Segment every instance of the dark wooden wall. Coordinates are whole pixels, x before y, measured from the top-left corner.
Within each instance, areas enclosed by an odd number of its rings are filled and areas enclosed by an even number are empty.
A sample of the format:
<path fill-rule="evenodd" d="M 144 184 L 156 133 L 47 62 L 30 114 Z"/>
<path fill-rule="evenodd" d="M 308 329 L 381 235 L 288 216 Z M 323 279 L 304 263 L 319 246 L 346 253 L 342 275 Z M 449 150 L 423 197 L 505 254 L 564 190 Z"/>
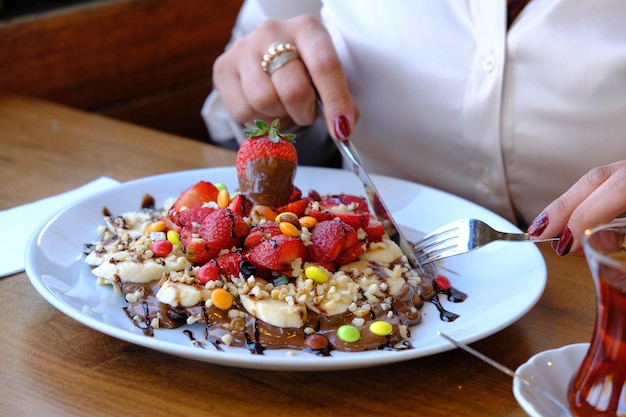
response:
<path fill-rule="evenodd" d="M 38 97 L 165 131 L 207 141 L 208 135 L 199 113 L 203 101 L 211 89 L 211 71 L 213 61 L 223 50 L 231 34 L 231 30 L 242 0 L 103 0 L 45 13 L 0 22 L 0 91 L 11 92 Z"/>

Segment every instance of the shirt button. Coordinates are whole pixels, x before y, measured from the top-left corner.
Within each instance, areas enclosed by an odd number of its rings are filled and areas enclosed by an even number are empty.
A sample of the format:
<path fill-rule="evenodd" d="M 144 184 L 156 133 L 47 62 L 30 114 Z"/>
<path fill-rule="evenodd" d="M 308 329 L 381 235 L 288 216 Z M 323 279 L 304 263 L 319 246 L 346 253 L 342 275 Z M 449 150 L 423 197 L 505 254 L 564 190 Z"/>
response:
<path fill-rule="evenodd" d="M 488 54 L 483 61 L 483 67 L 484 71 L 489 72 L 493 71 L 495 67 L 495 58 L 493 54 Z"/>

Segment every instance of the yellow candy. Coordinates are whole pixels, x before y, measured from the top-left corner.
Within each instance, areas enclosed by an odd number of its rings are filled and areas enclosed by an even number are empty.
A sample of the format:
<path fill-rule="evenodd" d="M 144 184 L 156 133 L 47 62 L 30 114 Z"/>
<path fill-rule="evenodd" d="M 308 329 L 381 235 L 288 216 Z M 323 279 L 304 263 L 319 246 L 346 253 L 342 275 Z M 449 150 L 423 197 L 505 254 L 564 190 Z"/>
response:
<path fill-rule="evenodd" d="M 328 278 L 325 270 L 319 267 L 315 266 L 310 266 L 305 269 L 305 275 L 306 277 L 315 281 L 319 283 L 324 283 L 326 282 Z"/>
<path fill-rule="evenodd" d="M 370 324 L 369 329 L 372 333 L 378 336 L 386 336 L 392 333 L 393 329 L 393 326 L 389 323 L 385 321 L 375 321 Z"/>
<path fill-rule="evenodd" d="M 181 244 L 180 240 L 180 236 L 179 233 L 173 230 L 169 230 L 167 233 L 167 240 L 174 245 L 179 245 Z"/>

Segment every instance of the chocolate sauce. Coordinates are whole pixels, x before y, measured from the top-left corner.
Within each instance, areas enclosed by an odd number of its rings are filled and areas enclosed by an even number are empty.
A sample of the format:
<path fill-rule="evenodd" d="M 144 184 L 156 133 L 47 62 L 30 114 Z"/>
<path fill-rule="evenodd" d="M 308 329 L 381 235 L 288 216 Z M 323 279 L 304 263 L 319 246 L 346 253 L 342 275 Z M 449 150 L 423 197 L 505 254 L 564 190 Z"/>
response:
<path fill-rule="evenodd" d="M 329 316 L 309 311 L 305 325 L 299 328 L 284 328 L 271 325 L 250 315 L 237 301 L 232 307 L 240 312 L 239 317 L 233 318 L 228 312 L 212 306 L 199 305 L 187 308 L 175 308 L 157 301 L 156 294 L 159 288 L 159 281 L 154 281 L 146 284 L 132 284 L 128 283 L 119 285 L 123 294 L 135 293 L 139 290 L 145 294 L 135 301 L 131 301 L 125 309 L 135 325 L 143 331 L 146 336 L 153 336 L 155 330 L 151 324 L 154 318 L 159 318 L 159 328 L 172 329 L 186 325 L 188 316 L 195 318 L 195 322 L 205 325 L 204 339 L 220 351 L 222 344 L 244 348 L 255 354 L 263 354 L 265 349 L 296 349 L 315 353 L 316 355 L 327 356 L 334 350 L 349 352 L 356 352 L 370 350 L 403 350 L 413 348 L 406 338 L 410 336 L 409 328 L 422 322 L 421 309 L 423 302 L 413 287 L 406 283 L 396 295 L 390 298 L 391 309 L 385 309 L 379 304 L 374 304 L 369 316 L 363 318 L 363 324 L 356 326 L 362 335 L 360 341 L 348 343 L 338 338 L 337 329 L 344 324 L 353 324 L 354 316 L 351 312 Z M 369 326 L 374 320 L 383 318 L 392 325 L 392 333 L 387 336 L 378 336 L 369 331 Z M 329 342 L 319 349 L 312 349 L 304 342 L 309 333 L 304 329 L 314 329 L 316 335 L 326 338 Z M 202 341 L 197 339 L 189 329 L 183 331 L 194 345 L 204 347 Z"/>
<path fill-rule="evenodd" d="M 439 292 L 446 295 L 448 300 L 452 302 L 457 303 L 465 301 L 467 297 L 466 293 L 462 292 L 457 289 L 453 287 L 448 288 L 450 289 L 444 290 L 440 290 Z"/>
<path fill-rule="evenodd" d="M 239 186 L 242 193 L 255 203 L 275 208 L 280 206 L 286 204 L 294 188 L 293 181 L 295 176 L 296 168 L 295 162 L 290 161 L 278 158 L 261 158 L 248 162 L 245 166 L 245 175 L 239 178 Z"/>
<path fill-rule="evenodd" d="M 123 294 L 141 295 L 124 309 L 129 318 L 147 336 L 153 336 L 156 329 L 175 329 L 192 322 L 204 325 L 203 339 L 197 339 L 189 328 L 182 331 L 194 345 L 203 348 L 206 341 L 219 351 L 223 351 L 222 345 L 245 348 L 253 354 L 262 354 L 267 349 L 298 349 L 321 356 L 330 356 L 333 351 L 356 352 L 370 350 L 404 350 L 413 348 L 409 340 L 410 328 L 422 322 L 421 309 L 426 301 L 436 305 L 442 321 L 451 322 L 457 319 L 459 315 L 445 310 L 439 299 L 439 294 L 445 294 L 450 302 L 461 302 L 468 298 L 466 294 L 452 287 L 442 290 L 430 276 L 423 276 L 418 289 L 405 283 L 394 296 L 388 296 L 383 303 L 371 303 L 371 310 L 363 317 L 355 321 L 354 313 L 348 312 L 328 316 L 308 310 L 306 322 L 301 328 L 289 328 L 277 327 L 256 318 L 247 312 L 237 299 L 231 309 L 238 310 L 238 315 L 212 306 L 199 305 L 187 308 L 175 307 L 159 302 L 156 295 L 160 288 L 158 280 L 146 284 L 118 283 Z M 274 207 L 284 204 L 293 190 L 292 184 L 295 167 L 283 160 L 260 160 L 247 168 L 256 174 L 243 182 L 242 192 L 257 203 Z M 361 336 L 357 342 L 346 342 L 339 338 L 337 331 L 344 323 L 357 327 Z M 368 330 L 374 320 L 384 320 L 391 324 L 392 330 L 389 335 L 379 336 Z M 239 265 L 245 276 L 254 275 L 254 267 L 245 260 Z M 142 202 L 142 209 L 154 209 L 154 199 L 147 193 Z M 372 268 L 383 280 L 386 276 L 386 272 L 372 264 Z M 306 343 L 307 337 L 311 337 L 311 332 L 318 339 L 314 342 Z M 284 175 L 285 181 L 276 181 L 276 175 Z M 111 215 L 105 207 L 102 212 L 107 216 Z"/>
<path fill-rule="evenodd" d="M 443 308 L 438 297 L 434 296 L 428 301 L 435 305 L 439 312 L 441 320 L 447 322 L 452 322 L 456 320 L 456 319 L 460 317 L 457 313 L 453 313 Z"/>
<path fill-rule="evenodd" d="M 188 330 L 183 330 L 183 333 L 188 336 L 188 337 L 193 345 L 202 348 L 204 348 L 204 343 L 200 340 L 196 339 L 191 331 L 187 329 Z"/>
<path fill-rule="evenodd" d="M 423 277 L 420 284 L 420 288 L 422 292 L 422 298 L 427 301 L 431 302 L 438 309 L 441 321 L 450 322 L 454 321 L 461 316 L 447 310 L 442 306 L 438 296 L 438 294 L 445 294 L 448 300 L 455 303 L 462 302 L 467 298 L 467 294 L 458 290 L 453 287 L 450 287 L 446 289 L 442 289 L 438 287 L 436 280 L 427 277 Z"/>

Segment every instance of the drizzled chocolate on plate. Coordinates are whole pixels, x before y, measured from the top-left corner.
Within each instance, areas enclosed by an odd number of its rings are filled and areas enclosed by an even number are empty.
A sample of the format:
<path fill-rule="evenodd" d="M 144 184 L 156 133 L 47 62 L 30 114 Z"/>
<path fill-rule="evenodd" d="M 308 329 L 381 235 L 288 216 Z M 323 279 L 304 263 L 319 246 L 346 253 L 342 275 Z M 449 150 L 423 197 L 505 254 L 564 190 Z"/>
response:
<path fill-rule="evenodd" d="M 259 122 L 238 155 L 237 173 L 241 191 L 232 195 L 224 185 L 202 180 L 188 188 L 171 204 L 156 210 L 154 200 L 146 195 L 141 210 L 115 215 L 105 211 L 101 240 L 88 246 L 86 259 L 99 283 L 111 285 L 129 302 L 125 309 L 130 320 L 148 336 L 169 329 L 182 329 L 195 346 L 220 350 L 227 346 L 243 348 L 260 355 L 266 349 L 304 350 L 320 355 L 330 355 L 333 350 L 352 352 L 381 349 L 394 350 L 411 348 L 410 329 L 423 321 L 421 310 L 425 301 L 437 305 L 442 321 L 454 321 L 458 316 L 442 308 L 438 293 L 445 293 L 452 302 L 464 301 L 466 295 L 454 289 L 445 277 L 426 277 L 411 269 L 399 247 L 387 238 L 382 225 L 370 211 L 364 198 L 347 194 L 321 196 L 316 190 L 304 195 L 293 183 L 296 165 L 294 144 L 277 133 L 277 122 L 268 127 Z"/>

